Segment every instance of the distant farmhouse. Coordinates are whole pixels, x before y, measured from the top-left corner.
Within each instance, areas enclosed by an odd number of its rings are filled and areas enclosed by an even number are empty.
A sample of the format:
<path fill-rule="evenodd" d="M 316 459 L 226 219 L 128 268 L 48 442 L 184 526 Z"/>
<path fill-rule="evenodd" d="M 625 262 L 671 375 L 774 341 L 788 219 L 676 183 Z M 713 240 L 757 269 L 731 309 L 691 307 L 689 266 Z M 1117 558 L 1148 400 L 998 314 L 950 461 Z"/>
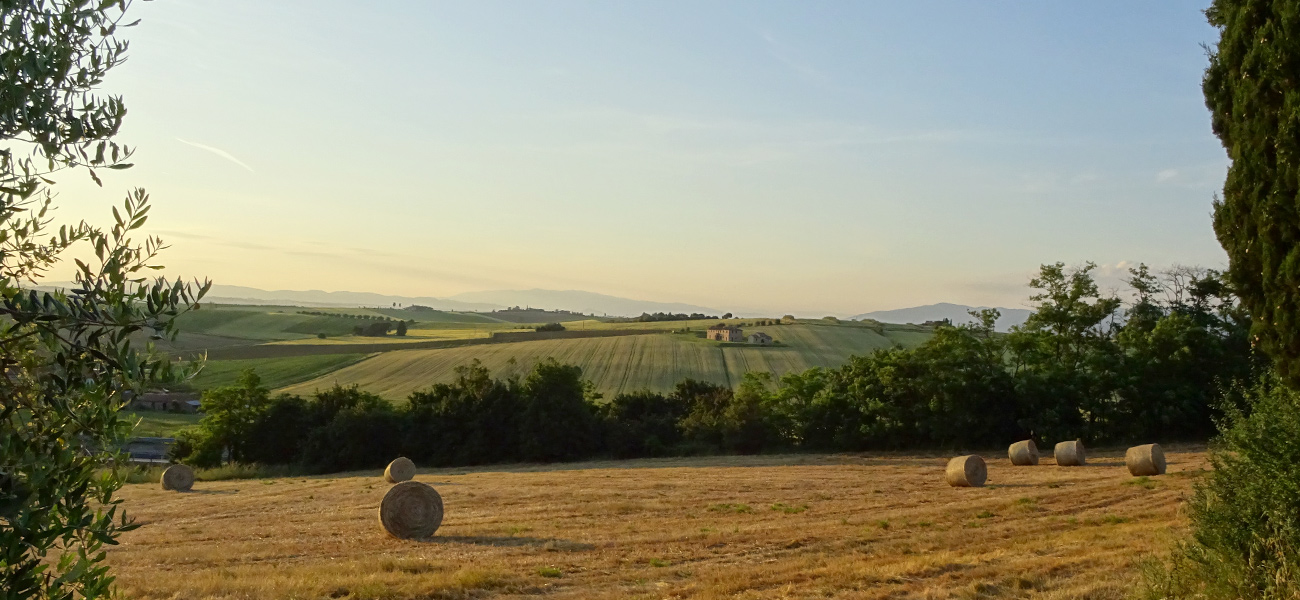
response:
<path fill-rule="evenodd" d="M 135 398 L 130 402 L 133 408 L 143 410 L 168 411 L 173 412 L 197 413 L 200 403 L 198 393 L 181 393 L 161 391 L 162 392 L 147 392 Z"/>
<path fill-rule="evenodd" d="M 706 332 L 706 339 L 726 342 L 744 342 L 743 330 L 739 327 L 729 326 L 722 323 L 709 327 Z"/>
<path fill-rule="evenodd" d="M 773 338 L 768 334 L 761 332 L 756 332 L 747 337 L 749 343 L 760 345 L 769 345 L 773 343 Z"/>

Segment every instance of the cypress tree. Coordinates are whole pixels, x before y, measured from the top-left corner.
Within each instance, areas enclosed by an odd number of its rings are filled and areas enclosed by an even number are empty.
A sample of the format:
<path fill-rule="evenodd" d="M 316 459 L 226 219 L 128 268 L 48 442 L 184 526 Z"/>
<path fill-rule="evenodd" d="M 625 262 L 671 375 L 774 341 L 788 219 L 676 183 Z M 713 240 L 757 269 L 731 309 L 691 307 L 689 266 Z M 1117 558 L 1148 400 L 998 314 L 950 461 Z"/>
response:
<path fill-rule="evenodd" d="M 1209 49 L 1209 64 L 1203 80 L 1203 89 L 1215 132 L 1232 160 L 1222 194 L 1214 203 L 1214 229 L 1229 258 L 1229 278 L 1253 318 L 1253 343 L 1275 359 L 1280 374 L 1294 385 L 1300 384 L 1300 206 L 1300 0 L 1217 0 L 1205 12 L 1210 23 L 1221 31 L 1218 47 Z"/>

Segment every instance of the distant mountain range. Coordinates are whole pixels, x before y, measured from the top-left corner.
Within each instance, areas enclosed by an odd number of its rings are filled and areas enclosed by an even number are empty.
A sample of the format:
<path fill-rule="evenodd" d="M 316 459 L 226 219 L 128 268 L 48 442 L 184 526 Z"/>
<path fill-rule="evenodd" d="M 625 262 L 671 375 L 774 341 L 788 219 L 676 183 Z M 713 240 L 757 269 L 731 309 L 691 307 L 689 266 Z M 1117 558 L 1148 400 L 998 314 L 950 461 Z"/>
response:
<path fill-rule="evenodd" d="M 853 317 L 853 319 L 870 319 L 886 323 L 919 323 L 949 319 L 955 324 L 962 324 L 974 322 L 974 318 L 968 312 L 989 307 L 974 307 L 949 303 L 939 303 L 930 305 L 866 313 Z M 1008 331 L 1011 327 L 1023 324 L 1034 311 L 1023 309 L 1005 308 L 997 307 L 1001 314 L 994 327 L 998 331 Z"/>
<path fill-rule="evenodd" d="M 644 301 L 576 290 L 506 290 L 463 293 L 448 298 L 399 296 L 362 292 L 308 290 L 304 291 L 286 290 L 269 291 L 251 287 L 214 284 L 205 301 L 216 303 L 241 304 L 277 304 L 311 306 L 388 306 L 399 302 L 402 306 L 421 305 L 441 310 L 460 311 L 492 311 L 516 306 L 548 310 L 567 310 L 586 314 L 618 316 L 637 316 L 644 312 L 702 313 L 720 316 L 724 311 L 687 304 Z"/>
<path fill-rule="evenodd" d="M 396 303 L 404 306 L 421 305 L 440 310 L 484 312 L 516 307 L 550 310 L 566 310 L 590 315 L 631 317 L 656 312 L 720 315 L 728 311 L 689 304 L 638 300 L 578 290 L 550 290 L 540 289 L 467 292 L 444 298 L 399 296 L 365 292 L 306 290 L 266 290 L 243 286 L 214 284 L 204 302 L 225 304 L 258 304 L 315 307 L 386 307 Z M 956 324 L 974 322 L 968 311 L 984 308 L 948 303 L 939 303 L 923 306 L 865 313 L 851 318 L 856 320 L 869 319 L 887 323 L 923 323 L 947 318 Z M 998 308 L 1002 315 L 995 325 L 999 332 L 1024 323 L 1032 311 L 1026 309 Z M 52 281 L 37 288 L 67 287 L 72 284 Z M 778 314 L 764 315 L 747 311 L 745 316 L 774 316 Z"/>
<path fill-rule="evenodd" d="M 505 308 L 504 304 L 467 302 L 434 297 L 407 297 L 365 292 L 306 290 L 276 290 L 270 291 L 244 286 L 214 284 L 204 301 L 215 303 L 240 304 L 271 304 L 328 307 L 333 306 L 353 307 L 357 306 L 380 307 L 399 303 L 405 306 L 416 304 L 441 310 L 460 311 L 488 311 Z"/>
<path fill-rule="evenodd" d="M 453 301 L 539 308 L 550 310 L 567 310 L 589 314 L 617 316 L 637 316 L 643 313 L 653 313 L 657 312 L 720 315 L 726 311 L 694 305 L 679 303 L 670 303 L 636 300 L 577 290 L 555 290 L 533 289 L 472 292 L 459 294 L 449 297 Z"/>

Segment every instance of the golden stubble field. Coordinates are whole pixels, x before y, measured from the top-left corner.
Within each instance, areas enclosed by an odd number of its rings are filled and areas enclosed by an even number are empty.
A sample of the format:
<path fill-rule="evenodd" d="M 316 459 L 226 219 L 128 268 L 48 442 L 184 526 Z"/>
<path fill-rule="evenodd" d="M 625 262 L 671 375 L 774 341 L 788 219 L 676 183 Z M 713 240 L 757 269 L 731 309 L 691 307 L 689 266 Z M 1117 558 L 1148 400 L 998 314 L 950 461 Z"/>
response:
<path fill-rule="evenodd" d="M 391 540 L 377 524 L 377 505 L 388 487 L 375 471 L 331 476 L 197 483 L 192 493 L 163 492 L 152 485 L 129 485 L 121 494 L 142 527 L 125 535 L 109 557 L 123 591 L 132 598 L 461 598 L 543 596 L 554 598 L 1123 598 L 1138 578 L 1136 565 L 1145 558 L 1164 554 L 1185 528 L 1179 508 L 1207 463 L 1203 447 L 1171 447 L 1169 476 L 1132 479 L 1122 465 L 1122 450 L 1092 453 L 1088 467 L 1058 468 L 1048 456 L 1039 467 L 1012 467 L 1005 457 L 990 459 L 990 486 L 980 489 L 953 489 L 943 484 L 944 457 L 891 455 L 814 455 L 618 461 L 499 469 L 422 470 L 416 479 L 437 487 L 444 499 L 447 517 L 435 538 L 424 542 Z"/>

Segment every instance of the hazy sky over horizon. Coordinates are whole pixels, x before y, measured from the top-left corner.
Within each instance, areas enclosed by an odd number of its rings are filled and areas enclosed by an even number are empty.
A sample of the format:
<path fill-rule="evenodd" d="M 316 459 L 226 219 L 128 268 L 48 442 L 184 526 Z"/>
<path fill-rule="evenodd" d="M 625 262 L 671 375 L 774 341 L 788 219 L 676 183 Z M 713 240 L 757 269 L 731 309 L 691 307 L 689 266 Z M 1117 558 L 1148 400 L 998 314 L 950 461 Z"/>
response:
<path fill-rule="evenodd" d="M 1210 127 L 1200 90 L 1206 44 L 1217 39 L 1200 12 L 1208 2 L 977 3 L 973 2 L 473 2 L 169 1 L 133 5 L 130 61 L 109 75 L 106 90 L 123 94 L 130 112 L 120 140 L 139 148 L 133 169 L 109 174 L 101 191 L 79 173 L 61 177 L 60 217 L 101 219 L 130 186 L 145 186 L 155 202 L 151 229 L 173 245 L 163 257 L 169 273 L 269 289 L 320 289 L 437 296 L 487 289 L 573 289 L 736 310 L 845 315 L 936 302 L 1023 307 L 1028 277 L 1042 263 L 1095 261 L 1112 274 L 1135 262 L 1222 267 L 1226 260 L 1210 229 L 1211 204 L 1228 162 Z"/>

